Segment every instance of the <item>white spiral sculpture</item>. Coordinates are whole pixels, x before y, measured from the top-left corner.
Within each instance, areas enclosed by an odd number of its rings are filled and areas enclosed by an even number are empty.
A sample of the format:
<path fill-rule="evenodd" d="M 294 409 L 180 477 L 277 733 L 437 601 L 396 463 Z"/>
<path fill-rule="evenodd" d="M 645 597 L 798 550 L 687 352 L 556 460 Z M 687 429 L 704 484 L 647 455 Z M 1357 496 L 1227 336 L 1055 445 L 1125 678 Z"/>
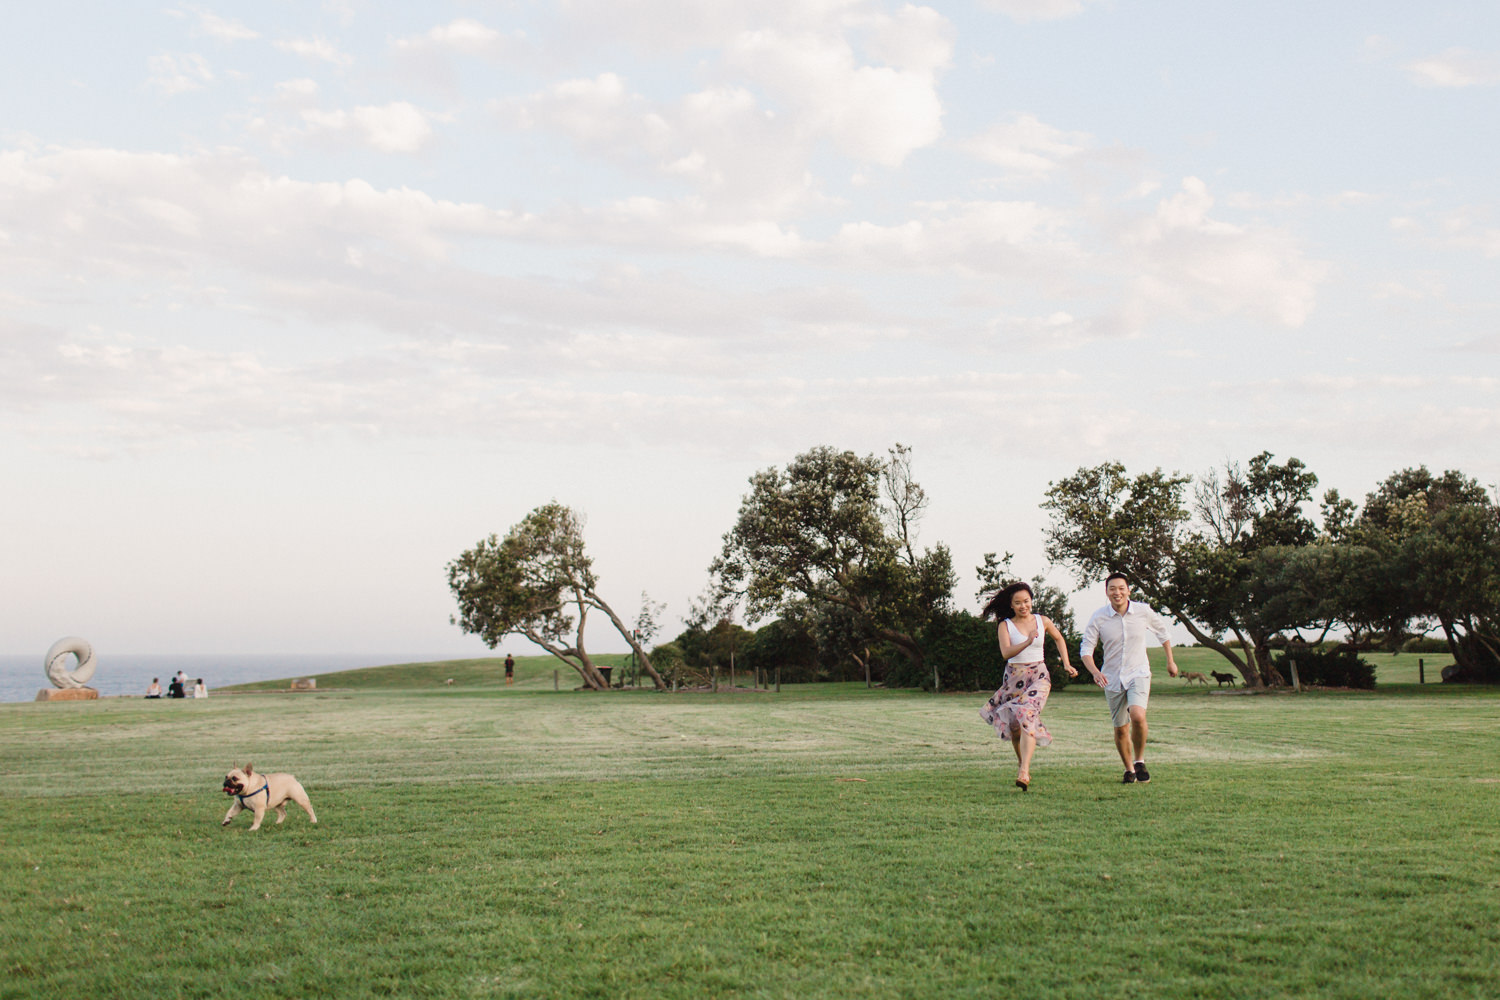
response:
<path fill-rule="evenodd" d="M 91 644 L 82 638 L 66 637 L 54 642 L 46 654 L 44 666 L 46 675 L 55 687 L 62 689 L 82 688 L 92 679 L 97 665 Z M 77 666 L 70 670 L 68 660 L 69 655 L 76 657 Z"/>

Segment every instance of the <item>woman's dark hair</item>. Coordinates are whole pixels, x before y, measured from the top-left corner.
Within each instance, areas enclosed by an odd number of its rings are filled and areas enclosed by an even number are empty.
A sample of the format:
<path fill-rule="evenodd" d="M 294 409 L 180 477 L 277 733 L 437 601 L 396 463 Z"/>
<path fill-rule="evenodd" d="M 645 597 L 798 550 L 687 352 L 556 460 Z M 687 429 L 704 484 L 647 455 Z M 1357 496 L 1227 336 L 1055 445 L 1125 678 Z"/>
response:
<path fill-rule="evenodd" d="M 998 591 L 995 595 L 983 608 L 981 618 L 986 619 L 993 617 L 997 620 L 1012 618 L 1013 614 L 1011 603 L 1014 596 L 1022 590 L 1034 597 L 1034 593 L 1030 585 L 1023 581 L 1010 584 Z"/>

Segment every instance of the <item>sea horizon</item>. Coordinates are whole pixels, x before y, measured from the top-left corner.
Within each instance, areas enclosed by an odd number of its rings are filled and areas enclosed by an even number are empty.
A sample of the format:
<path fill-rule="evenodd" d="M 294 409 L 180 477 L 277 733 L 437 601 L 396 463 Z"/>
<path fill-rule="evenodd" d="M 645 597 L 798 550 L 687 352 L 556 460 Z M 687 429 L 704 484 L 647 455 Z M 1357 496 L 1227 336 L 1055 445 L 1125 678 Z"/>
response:
<path fill-rule="evenodd" d="M 179 669 L 192 679 L 202 677 L 211 697 L 216 688 L 261 681 L 318 675 L 345 670 L 408 663 L 470 658 L 475 654 L 381 653 L 97 653 L 98 667 L 88 686 L 97 689 L 102 697 L 144 695 L 152 677 L 158 678 L 163 688 Z M 0 702 L 34 702 L 39 690 L 54 687 L 44 672 L 44 651 L 25 654 L 0 653 Z"/>

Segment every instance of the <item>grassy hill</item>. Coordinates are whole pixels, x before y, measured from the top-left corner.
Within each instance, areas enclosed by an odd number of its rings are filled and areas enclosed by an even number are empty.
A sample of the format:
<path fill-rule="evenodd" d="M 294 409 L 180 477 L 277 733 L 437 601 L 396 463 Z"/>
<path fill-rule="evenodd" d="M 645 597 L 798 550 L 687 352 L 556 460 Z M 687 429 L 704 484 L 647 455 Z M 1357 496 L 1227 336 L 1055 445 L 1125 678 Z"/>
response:
<path fill-rule="evenodd" d="M 423 662 L 354 669 L 314 675 L 319 689 L 380 690 L 414 690 L 450 688 L 472 689 L 505 687 L 502 656 L 480 658 Z M 554 670 L 558 671 L 558 683 L 561 688 L 570 689 L 579 686 L 578 674 L 553 656 L 516 656 L 514 687 L 526 690 L 552 690 Z M 292 677 L 218 688 L 218 692 L 262 692 L 288 690 Z M 598 666 L 620 667 L 629 658 L 628 654 L 599 654 L 591 656 Z"/>

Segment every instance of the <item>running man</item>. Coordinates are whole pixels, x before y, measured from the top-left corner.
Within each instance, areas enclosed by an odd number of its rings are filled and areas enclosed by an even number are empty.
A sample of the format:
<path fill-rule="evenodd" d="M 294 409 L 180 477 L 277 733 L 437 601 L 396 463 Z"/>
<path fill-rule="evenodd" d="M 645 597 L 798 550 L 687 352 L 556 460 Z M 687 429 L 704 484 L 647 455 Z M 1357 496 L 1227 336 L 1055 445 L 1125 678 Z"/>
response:
<path fill-rule="evenodd" d="M 1082 662 L 1097 684 L 1104 689 L 1111 714 L 1116 748 L 1124 765 L 1123 784 L 1150 782 L 1144 758 L 1147 738 L 1147 714 L 1151 677 L 1147 651 L 1147 632 L 1153 635 L 1164 649 L 1169 676 L 1178 676 L 1166 623 L 1158 613 L 1143 604 L 1131 601 L 1129 581 L 1124 574 L 1115 571 L 1106 578 L 1107 605 L 1094 612 L 1084 630 L 1080 647 Z M 1097 669 L 1092 654 L 1101 642 L 1104 648 L 1102 670 Z"/>

